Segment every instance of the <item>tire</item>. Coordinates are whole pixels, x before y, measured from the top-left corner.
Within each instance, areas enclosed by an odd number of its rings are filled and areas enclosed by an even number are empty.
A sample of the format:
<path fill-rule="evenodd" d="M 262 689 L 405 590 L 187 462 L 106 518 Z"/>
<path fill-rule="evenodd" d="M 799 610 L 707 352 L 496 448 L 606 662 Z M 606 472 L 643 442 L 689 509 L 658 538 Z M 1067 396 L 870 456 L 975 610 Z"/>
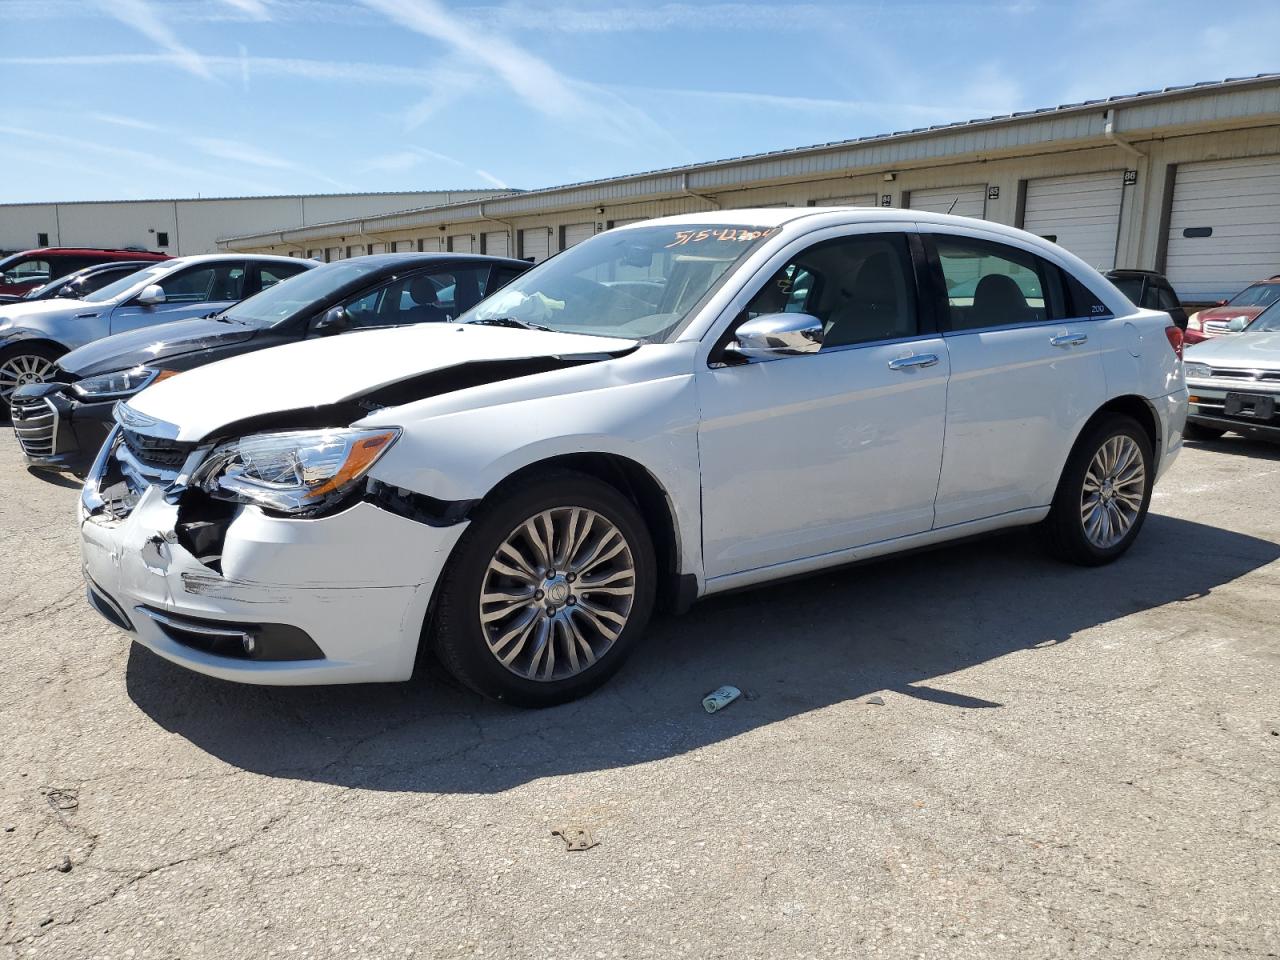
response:
<path fill-rule="evenodd" d="M 9 413 L 9 394 L 24 382 L 44 382 L 43 379 L 27 379 L 47 366 L 46 374 L 52 370 L 52 365 L 66 352 L 43 344 L 32 344 L 28 346 L 19 344 L 0 352 L 0 414 L 7 418 Z"/>
<path fill-rule="evenodd" d="M 635 505 L 618 490 L 588 475 L 558 470 L 495 491 L 478 510 L 458 544 L 441 581 L 432 624 L 436 657 L 461 683 L 488 698 L 524 707 L 546 707 L 577 699 L 598 688 L 618 670 L 647 625 L 654 603 L 657 569 L 650 532 Z M 552 579 L 529 530 L 544 543 L 547 522 L 552 526 Z M 600 593 L 582 589 L 588 578 L 601 587 Z M 614 532 L 625 544 L 617 552 Z"/>
<path fill-rule="evenodd" d="M 1145 520 L 1154 483 L 1154 460 L 1150 439 L 1136 419 L 1120 414 L 1107 414 L 1089 427 L 1076 444 L 1064 468 L 1050 512 L 1041 527 L 1046 546 L 1056 557 L 1079 565 L 1098 566 L 1115 560 L 1130 548 Z M 1088 494 L 1086 482 L 1092 486 L 1100 480 L 1097 494 Z M 1138 459 L 1142 465 L 1140 479 L 1133 474 Z M 1086 504 L 1086 494 L 1098 511 Z M 1108 461 L 1108 452 L 1116 455 Z"/>
<path fill-rule="evenodd" d="M 1186 440 L 1205 442 L 1220 439 L 1228 431 L 1219 428 L 1206 426 L 1189 421 L 1184 425 L 1183 436 Z"/>

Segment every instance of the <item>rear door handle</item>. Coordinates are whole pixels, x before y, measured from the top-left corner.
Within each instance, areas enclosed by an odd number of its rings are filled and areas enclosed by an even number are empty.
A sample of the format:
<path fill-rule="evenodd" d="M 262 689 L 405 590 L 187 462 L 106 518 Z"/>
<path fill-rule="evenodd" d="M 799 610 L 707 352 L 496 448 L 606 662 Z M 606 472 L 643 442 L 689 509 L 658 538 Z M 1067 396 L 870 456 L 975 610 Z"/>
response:
<path fill-rule="evenodd" d="M 1087 334 L 1074 332 L 1052 337 L 1050 341 L 1051 345 L 1061 347 L 1065 347 L 1081 345 L 1087 342 L 1088 338 Z"/>
<path fill-rule="evenodd" d="M 933 354 L 921 354 L 895 359 L 889 362 L 888 367 L 893 370 L 898 370 L 922 367 L 929 367 L 935 365 L 939 362 L 938 356 Z"/>

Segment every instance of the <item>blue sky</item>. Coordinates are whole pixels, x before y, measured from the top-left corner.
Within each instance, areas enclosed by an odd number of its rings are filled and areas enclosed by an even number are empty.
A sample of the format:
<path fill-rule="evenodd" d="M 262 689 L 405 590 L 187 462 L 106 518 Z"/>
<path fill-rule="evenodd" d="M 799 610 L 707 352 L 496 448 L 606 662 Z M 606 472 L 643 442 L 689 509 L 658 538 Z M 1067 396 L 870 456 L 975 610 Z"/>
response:
<path fill-rule="evenodd" d="M 778 3 L 632 0 L 500 4 L 405 0 L 0 0 L 0 165 L 0 201 L 101 199 L 512 186 L 530 188 L 967 119 L 1090 98 L 1280 69 L 1280 4 L 1143 0 Z"/>

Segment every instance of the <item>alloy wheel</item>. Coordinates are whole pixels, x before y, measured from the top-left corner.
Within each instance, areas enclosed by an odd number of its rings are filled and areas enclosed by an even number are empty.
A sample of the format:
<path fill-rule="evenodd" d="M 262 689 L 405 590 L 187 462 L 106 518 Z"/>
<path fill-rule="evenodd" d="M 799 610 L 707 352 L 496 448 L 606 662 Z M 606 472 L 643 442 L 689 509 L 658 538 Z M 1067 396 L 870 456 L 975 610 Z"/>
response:
<path fill-rule="evenodd" d="M 1086 539 L 1095 547 L 1107 550 L 1122 541 L 1141 514 L 1145 494 L 1146 468 L 1142 452 L 1137 442 L 1124 433 L 1108 438 L 1097 451 L 1085 474 L 1081 498 L 1081 518 Z"/>
<path fill-rule="evenodd" d="M 576 676 L 595 664 L 616 642 L 627 625 L 636 595 L 636 567 L 631 547 L 618 527 L 603 515 L 584 507 L 561 507 L 543 511 L 525 520 L 504 539 L 491 559 L 483 577 L 478 610 L 482 631 L 491 654 L 509 671 L 532 681 L 557 681 Z"/>
<path fill-rule="evenodd" d="M 56 362 L 37 355 L 18 354 L 5 359 L 0 365 L 0 400 L 7 402 L 14 391 L 19 387 L 29 384 L 46 382 L 54 369 Z"/>

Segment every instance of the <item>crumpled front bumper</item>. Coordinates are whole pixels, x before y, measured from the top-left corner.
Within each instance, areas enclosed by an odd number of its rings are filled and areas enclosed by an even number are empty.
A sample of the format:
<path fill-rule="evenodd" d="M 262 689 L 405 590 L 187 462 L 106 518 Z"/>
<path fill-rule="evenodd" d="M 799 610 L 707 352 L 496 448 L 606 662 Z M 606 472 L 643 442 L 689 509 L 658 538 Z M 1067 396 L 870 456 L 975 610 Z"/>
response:
<path fill-rule="evenodd" d="M 177 541 L 179 510 L 156 484 L 146 489 L 128 516 L 116 520 L 106 511 L 91 516 L 81 508 L 82 562 L 95 607 L 114 622 L 113 609 L 126 616 L 132 637 L 159 655 L 197 672 L 225 679 L 258 684 L 293 685 L 407 680 L 411 675 L 432 590 L 466 523 L 434 528 L 362 501 L 334 515 L 315 519 L 275 518 L 253 507 L 241 507 L 226 529 L 220 572 L 196 558 Z M 306 659 L 272 659 L 270 642 L 250 655 L 236 643 L 205 644 L 197 634 L 256 635 L 268 640 L 284 626 L 309 638 L 319 656 Z"/>

